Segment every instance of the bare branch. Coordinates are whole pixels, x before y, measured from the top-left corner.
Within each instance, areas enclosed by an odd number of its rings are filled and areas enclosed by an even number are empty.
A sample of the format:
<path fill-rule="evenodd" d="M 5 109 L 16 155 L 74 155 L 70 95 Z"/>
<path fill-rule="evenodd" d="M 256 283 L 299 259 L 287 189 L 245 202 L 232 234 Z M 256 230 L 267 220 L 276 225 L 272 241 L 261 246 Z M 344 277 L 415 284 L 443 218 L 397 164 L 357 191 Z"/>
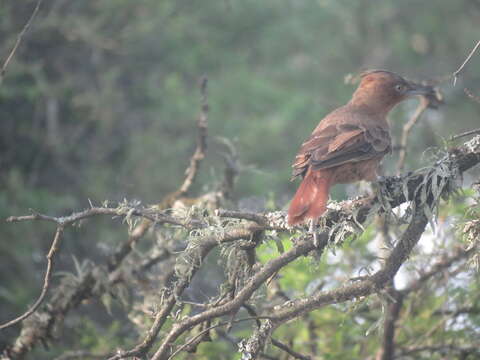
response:
<path fill-rule="evenodd" d="M 416 210 L 416 215 L 405 233 L 402 241 L 396 246 L 383 269 L 365 280 L 344 288 L 340 288 L 335 292 L 321 293 L 302 300 L 292 306 L 287 308 L 275 315 L 275 325 L 285 322 L 302 314 L 335 301 L 335 302 L 344 301 L 360 296 L 364 296 L 375 292 L 391 280 L 418 240 L 426 224 L 426 218 L 420 206 Z M 284 266 L 314 249 L 311 238 L 304 241 L 298 241 L 295 247 L 276 258 L 266 263 L 237 294 L 233 299 L 222 305 L 193 316 L 188 317 L 176 324 L 166 336 L 152 359 L 158 360 L 167 358 L 169 349 L 175 340 L 190 328 L 204 321 L 226 314 L 239 308 L 256 290 L 260 286 L 277 271 Z M 476 137 L 470 141 L 462 148 L 455 150 L 455 164 L 461 172 L 480 162 L 480 137 Z M 401 179 L 393 178 L 385 183 L 391 198 L 391 205 L 394 207 L 407 200 L 404 194 L 404 185 Z M 415 199 L 417 190 L 421 183 L 424 175 L 420 174 L 409 178 L 407 187 L 409 191 L 408 199 Z M 365 199 L 358 201 L 359 205 L 364 207 L 357 209 L 357 221 L 364 222 L 372 205 L 372 201 L 365 203 Z M 319 250 L 323 250 L 328 243 L 329 231 L 320 234 Z M 327 214 L 327 221 L 335 222 L 342 217 L 341 211 Z M 448 156 L 444 161 L 450 161 Z M 257 354 L 262 350 L 259 347 Z"/>
<path fill-rule="evenodd" d="M 321 291 L 305 298 L 295 300 L 290 302 L 288 307 L 283 307 L 271 315 L 269 331 L 256 331 L 248 341 L 245 348 L 250 349 L 247 355 L 251 359 L 257 358 L 267 340 L 264 336 L 270 336 L 275 329 L 282 324 L 306 313 L 320 308 L 327 305 L 343 302 L 375 293 L 379 291 L 393 278 L 420 238 L 427 224 L 427 219 L 420 205 L 416 209 L 412 220 L 408 227 L 386 261 L 382 269 L 361 281 L 348 285 L 343 285 L 336 289 L 328 291 Z"/>
<path fill-rule="evenodd" d="M 177 300 L 188 286 L 190 282 L 200 267 L 203 261 L 213 248 L 220 244 L 229 242 L 240 239 L 248 238 L 256 228 L 255 226 L 253 230 L 246 228 L 241 228 L 233 229 L 222 236 L 218 237 L 214 236 L 208 236 L 198 242 L 197 254 L 191 262 L 188 275 L 178 279 L 174 287 L 170 292 L 169 296 L 164 301 L 162 308 L 156 314 L 152 325 L 143 341 L 132 349 L 127 351 L 123 351 L 110 358 L 110 360 L 118 360 L 124 358 L 135 356 L 142 356 L 148 352 L 175 305 Z"/>
<path fill-rule="evenodd" d="M 309 360 L 313 359 L 309 356 L 306 356 L 299 353 L 295 351 L 285 344 L 273 338 L 272 337 L 271 341 L 273 345 L 284 351 L 290 355 L 295 359 L 304 360 Z"/>
<path fill-rule="evenodd" d="M 466 250 L 462 247 L 457 247 L 452 255 L 444 258 L 434 264 L 429 270 L 413 281 L 404 289 L 399 291 L 393 288 L 387 289 L 389 302 L 386 314 L 382 339 L 382 345 L 377 353 L 376 358 L 378 360 L 390 360 L 394 358 L 395 350 L 395 329 L 396 325 L 404 299 L 411 293 L 420 289 L 428 280 L 437 275 L 442 273 L 442 270 L 448 268 L 454 263 L 463 259 L 467 258 L 476 251 L 476 247 L 472 247 Z"/>
<path fill-rule="evenodd" d="M 43 0 L 38 0 L 34 9 L 28 20 L 21 31 L 18 35 L 15 43 L 12 49 L 3 64 L 0 70 L 0 87 L 2 83 L 8 66 L 10 62 L 13 58 L 17 50 L 20 45 L 23 38 L 29 29 L 32 23 L 40 8 L 41 4 Z"/>
<path fill-rule="evenodd" d="M 456 352 L 466 354 L 472 354 L 480 357 L 480 350 L 476 347 L 469 347 L 452 344 L 441 344 L 443 345 L 438 345 L 415 347 L 407 348 L 394 358 L 400 359 L 420 352 L 427 352 L 434 353 L 438 354 L 440 352 L 445 353 L 448 351 L 452 352 Z M 467 357 L 462 358 L 463 359 Z"/>
<path fill-rule="evenodd" d="M 463 70 L 466 65 L 470 60 L 474 54 L 477 50 L 480 45 L 480 40 L 479 40 L 471 51 L 467 57 L 457 70 L 453 73 L 453 84 L 455 87 L 458 76 Z"/>
<path fill-rule="evenodd" d="M 249 318 L 238 319 L 220 323 L 210 326 L 203 330 L 201 332 L 190 339 L 181 346 L 170 355 L 169 360 L 174 358 L 177 354 L 189 347 L 190 345 L 203 336 L 212 330 L 219 327 L 223 326 L 227 326 L 231 324 L 232 323 L 238 323 L 247 321 L 256 320 L 264 318 L 265 317 L 247 317 Z"/>
<path fill-rule="evenodd" d="M 69 351 L 54 359 L 55 360 L 70 360 L 79 359 L 86 360 L 84 359 L 101 360 L 106 358 L 110 355 L 108 354 L 96 354 L 86 351 Z"/>
<path fill-rule="evenodd" d="M 422 274 L 416 279 L 410 282 L 410 284 L 404 289 L 400 291 L 404 296 L 421 288 L 423 284 L 427 282 L 431 278 L 441 273 L 443 269 L 449 268 L 453 264 L 463 259 L 467 258 L 477 251 L 477 247 L 473 246 L 468 249 L 463 249 L 465 248 L 459 246 L 455 249 L 451 255 L 440 260 L 433 265 L 430 270 Z"/>
<path fill-rule="evenodd" d="M 465 88 L 464 91 L 467 96 L 471 99 L 477 103 L 479 103 L 480 105 L 480 97 L 476 95 L 475 95 L 467 88 Z"/>
<path fill-rule="evenodd" d="M 88 218 L 100 215 L 125 216 L 136 216 L 145 218 L 158 224 L 165 223 L 185 227 L 191 226 L 192 224 L 183 223 L 170 216 L 164 214 L 163 212 L 150 209 L 137 209 L 133 207 L 123 207 L 121 206 L 116 208 L 102 207 L 92 207 L 83 211 L 74 213 L 68 216 L 56 217 L 42 214 L 35 212 L 34 214 L 25 216 L 12 216 L 6 219 L 7 222 L 15 222 L 41 220 L 55 223 L 59 226 L 66 226 Z"/>
<path fill-rule="evenodd" d="M 104 294 L 110 290 L 112 286 L 120 282 L 124 281 L 122 268 L 118 267 L 122 264 L 118 262 L 115 267 L 108 268 L 108 274 L 105 274 L 105 270 L 102 265 L 92 266 L 82 271 L 76 276 L 74 280 L 65 278 L 61 282 L 53 293 L 52 298 L 44 307 L 42 311 L 38 310 L 29 318 L 22 323 L 22 329 L 20 334 L 13 345 L 7 347 L 3 354 L 5 359 L 20 359 L 37 344 L 53 339 L 53 333 L 55 328 L 57 332 L 61 327 L 66 316 L 70 311 L 78 307 L 87 300 L 94 298 L 99 298 Z M 164 252 L 154 257 L 142 261 L 137 267 L 132 270 L 132 273 L 143 272 L 155 263 L 164 260 L 168 258 L 168 253 Z M 105 286 L 105 278 L 108 278 L 108 286 Z M 68 353 L 65 355 L 76 355 Z M 106 355 L 101 358 L 105 359 Z"/>
<path fill-rule="evenodd" d="M 382 337 L 382 345 L 377 353 L 376 358 L 378 360 L 391 360 L 394 358 L 395 348 L 395 337 L 396 323 L 400 314 L 401 309 L 403 305 L 404 298 L 403 294 L 397 291 L 392 287 L 390 289 L 386 289 L 391 299 L 388 304 L 385 317 L 383 334 Z"/>
<path fill-rule="evenodd" d="M 407 145 L 408 137 L 414 125 L 417 123 L 421 116 L 428 107 L 429 105 L 429 100 L 425 97 L 421 95 L 420 101 L 414 113 L 407 123 L 403 127 L 402 134 L 399 145 L 400 149 L 399 154 L 399 158 L 397 164 L 397 175 L 401 174 L 404 168 L 406 158 L 407 150 Z"/>
<path fill-rule="evenodd" d="M 161 212 L 157 212 L 150 209 L 143 210 L 125 206 L 120 206 L 117 208 L 100 207 L 95 207 L 79 212 L 74 213 L 68 216 L 56 217 L 36 213 L 26 216 L 10 217 L 5 221 L 9 222 L 32 221 L 42 221 L 53 222 L 58 226 L 49 252 L 47 255 L 47 268 L 41 294 L 33 306 L 23 315 L 7 323 L 0 326 L 1 329 L 8 327 L 26 319 L 36 311 L 43 301 L 49 288 L 55 254 L 57 253 L 64 229 L 67 226 L 88 218 L 100 215 L 127 216 L 138 216 L 146 218 L 157 223 L 168 223 L 190 227 L 187 223 L 183 224 L 175 219 L 165 215 Z M 17 341 L 16 345 L 7 351 L 13 356 L 23 353 L 27 347 L 31 347 L 39 340 L 48 336 L 51 326 L 46 326 L 44 330 L 35 320 L 32 323 L 38 330 L 29 334 L 27 330 L 28 326 L 21 333 L 19 340 L 23 334 L 27 334 L 29 338 L 22 341 Z M 85 284 L 91 284 L 90 290 L 94 288 L 94 284 L 99 283 L 94 278 L 86 277 L 87 282 L 84 284 L 79 281 L 78 289 L 80 296 L 91 296 L 91 291 L 85 289 Z M 67 312 L 78 298 L 78 294 L 71 298 L 72 302 L 54 306 L 55 310 Z M 113 272 L 120 264 L 120 261 L 109 264 L 109 271 Z M 121 255 L 115 255 L 114 258 L 118 259 Z M 118 281 L 118 275 L 112 281 Z M 124 246 L 121 250 L 123 255 Z M 62 290 L 58 293 L 64 293 Z M 70 289 L 67 293 L 71 293 Z"/>
<path fill-rule="evenodd" d="M 442 273 L 442 270 L 448 268 L 454 263 L 463 259 L 467 258 L 476 251 L 476 247 L 472 247 L 467 250 L 461 247 L 457 247 L 453 254 L 435 263 L 430 270 L 411 282 L 406 288 L 400 291 L 396 290 L 392 287 L 387 290 L 391 301 L 389 301 L 384 324 L 384 331 L 382 339 L 382 345 L 377 353 L 376 360 L 389 360 L 394 359 L 395 349 L 395 328 L 404 300 L 410 293 L 418 290 L 432 277 Z"/>
<path fill-rule="evenodd" d="M 303 355 L 297 352 L 292 349 L 287 345 L 273 338 L 271 340 L 272 345 L 273 345 L 284 351 L 293 357 L 293 358 L 303 360 L 311 360 L 311 358 L 312 357 Z M 243 304 L 243 306 L 251 316 L 252 316 L 256 319 L 257 329 L 261 328 L 262 324 L 260 320 L 261 319 L 257 314 L 255 310 L 252 306 L 245 304 Z"/>
<path fill-rule="evenodd" d="M 447 315 L 453 318 L 460 315 L 465 314 L 480 314 L 480 307 L 471 306 L 469 307 L 461 307 L 457 309 L 453 310 L 449 310 L 441 309 L 437 310 L 432 314 L 435 315 L 443 315 L 441 316 Z"/>
<path fill-rule="evenodd" d="M 282 211 L 265 214 L 257 214 L 258 218 L 247 213 L 231 213 L 232 217 L 238 216 L 249 221 L 256 220 L 256 224 L 240 223 L 225 229 L 220 237 L 218 233 L 201 239 L 195 245 L 199 247 L 188 271 L 189 275 L 176 281 L 155 317 L 153 325 L 148 332 L 143 342 L 130 351 L 117 353 L 113 358 L 118 359 L 130 356 L 143 356 L 149 351 L 169 315 L 205 258 L 215 246 L 240 239 L 248 239 L 254 232 L 266 229 L 273 229 L 283 231 L 290 231 L 285 222 L 285 215 Z M 291 262 L 315 249 L 310 236 L 304 236 L 295 241 L 294 247 L 260 267 L 255 273 L 235 295 L 235 297 L 197 314 L 185 317 L 175 322 L 165 335 L 154 359 L 166 359 L 171 353 L 171 347 L 179 337 L 197 325 L 234 312 L 252 297 L 255 291 L 280 269 Z M 298 300 L 291 302 L 295 306 L 306 305 L 306 308 L 297 308 L 298 314 L 286 313 L 291 307 L 281 309 L 272 316 L 273 326 L 272 331 L 290 316 L 296 317 L 303 312 L 307 312 L 325 305 L 330 301 L 345 301 L 354 297 L 377 292 L 389 281 L 406 257 L 401 257 L 410 251 L 408 246 L 414 246 L 407 241 L 407 246 L 401 252 L 393 253 L 382 270 L 368 278 L 355 284 L 353 288 L 340 288 L 330 292 L 315 292 L 312 296 L 297 303 Z M 370 198 L 345 201 L 335 210 L 329 210 L 325 217 L 326 225 L 331 226 L 351 218 L 354 211 L 357 222 L 363 223 L 372 209 L 378 209 L 378 200 Z M 390 197 L 389 202 L 392 207 L 413 199 L 420 184 L 424 183 L 427 172 L 419 172 L 404 178 L 393 177 L 386 180 L 385 188 Z M 446 162 L 457 168 L 462 172 L 480 162 L 480 136 L 477 136 L 458 149 L 454 149 L 449 156 L 440 161 L 434 166 L 442 166 Z M 320 234 L 320 253 L 329 243 L 329 229 Z M 150 216 L 155 220 L 155 212 L 139 209 L 139 213 Z M 42 220 L 56 222 L 66 218 L 47 218 Z M 175 221 L 185 225 L 185 220 L 175 218 Z M 123 212 L 117 213 L 110 209 L 114 215 L 125 216 Z M 35 215 L 27 220 L 37 219 Z M 335 298 L 329 300 L 328 295 Z M 135 215 L 134 210 L 130 214 Z"/>
<path fill-rule="evenodd" d="M 449 140 L 452 141 L 459 139 L 463 137 L 469 136 L 471 135 L 475 135 L 480 133 L 480 129 L 475 129 L 473 130 L 467 131 L 457 135 L 451 136 Z"/>
<path fill-rule="evenodd" d="M 31 315 L 36 311 L 43 301 L 46 295 L 49 288 L 52 273 L 52 269 L 54 264 L 54 258 L 59 248 L 60 243 L 61 239 L 64 229 L 62 225 L 59 225 L 55 233 L 53 241 L 49 251 L 46 257 L 47 259 L 47 267 L 44 279 L 42 290 L 40 295 L 34 304 L 30 309 L 20 316 L 4 324 L 0 325 L 0 330 L 9 327 L 22 321 Z"/>
<path fill-rule="evenodd" d="M 208 118 L 209 104 L 208 106 L 207 88 L 208 80 L 205 75 L 201 80 L 200 88 L 201 88 L 202 103 L 199 117 L 197 121 L 197 145 L 195 151 L 191 157 L 189 165 L 185 172 L 185 178 L 181 186 L 175 191 L 166 195 L 159 204 L 154 206 L 159 210 L 165 210 L 171 208 L 178 199 L 187 193 L 194 182 L 198 172 L 201 161 L 205 158 L 207 148 Z M 136 226 L 130 237 L 130 242 L 123 248 L 123 253 L 119 253 L 119 257 L 116 261 L 120 260 L 129 253 L 131 247 L 143 237 L 152 224 L 151 219 L 146 219 Z M 234 176 L 227 165 L 227 173 L 233 182 Z"/>
<path fill-rule="evenodd" d="M 195 151 L 190 160 L 190 164 L 185 173 L 186 175 L 183 183 L 180 187 L 177 193 L 177 197 L 184 195 L 190 188 L 198 172 L 200 162 L 204 159 L 206 153 L 207 145 L 206 138 L 207 140 L 208 118 L 208 114 L 209 108 L 207 94 L 207 88 L 208 80 L 205 75 L 201 80 L 201 87 L 202 103 L 200 115 L 197 122 L 198 131 L 197 140 L 197 146 Z"/>

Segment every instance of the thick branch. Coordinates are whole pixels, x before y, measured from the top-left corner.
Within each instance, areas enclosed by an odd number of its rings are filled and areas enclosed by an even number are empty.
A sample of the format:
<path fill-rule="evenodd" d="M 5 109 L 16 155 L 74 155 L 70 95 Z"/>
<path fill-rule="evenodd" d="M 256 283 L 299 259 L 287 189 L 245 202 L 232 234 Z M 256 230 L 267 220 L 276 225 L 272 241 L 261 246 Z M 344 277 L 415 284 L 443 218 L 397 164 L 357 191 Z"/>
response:
<path fill-rule="evenodd" d="M 203 239 L 198 242 L 197 253 L 193 258 L 195 260 L 191 263 L 187 274 L 178 279 L 174 287 L 167 298 L 162 307 L 155 316 L 154 322 L 143 341 L 131 350 L 119 352 L 114 356 L 109 360 L 117 360 L 128 357 L 137 356 L 142 356 L 148 352 L 156 338 L 159 332 L 165 323 L 173 308 L 176 304 L 178 299 L 183 293 L 200 267 L 206 257 L 214 247 L 220 244 L 230 242 L 236 240 L 247 238 L 252 234 L 252 230 L 246 228 L 244 229 L 235 229 L 218 238 L 215 236 L 209 236 Z"/>
<path fill-rule="evenodd" d="M 394 358 L 395 348 L 395 337 L 396 323 L 400 314 L 401 309 L 403 305 L 404 299 L 404 295 L 392 287 L 389 289 L 387 289 L 389 296 L 391 299 L 388 304 L 384 324 L 384 329 L 382 337 L 382 345 L 380 349 L 377 353 L 376 360 L 391 360 Z"/>
<path fill-rule="evenodd" d="M 296 318 L 308 312 L 318 309 L 327 305 L 339 303 L 370 295 L 379 291 L 393 278 L 420 238 L 428 222 L 424 213 L 422 207 L 417 207 L 411 222 L 401 238 L 386 261 L 382 269 L 360 281 L 349 285 L 345 285 L 330 291 L 320 291 L 308 297 L 291 301 L 288 307 L 283 308 L 271 315 L 271 331 L 266 335 L 270 336 L 274 329 L 286 322 Z M 256 359 L 260 353 L 267 339 L 258 338 L 261 334 L 254 334 L 247 343 L 250 352 L 246 355 L 250 359 Z"/>
<path fill-rule="evenodd" d="M 293 303 L 293 306 L 282 310 L 273 317 L 276 326 L 284 322 L 325 305 L 349 300 L 361 296 L 366 296 L 381 289 L 396 273 L 420 237 L 424 230 L 427 220 L 423 212 L 423 208 L 419 205 L 415 210 L 415 215 L 404 235 L 402 240 L 397 244 L 382 270 L 363 281 L 328 292 L 321 292 Z M 271 276 L 284 266 L 314 249 L 311 239 L 297 243 L 292 249 L 265 264 L 237 294 L 235 298 L 222 305 L 185 319 L 174 326 L 164 340 L 152 359 L 166 359 L 175 340 L 190 328 L 204 321 L 227 314 L 237 309 Z M 420 173 L 407 179 L 391 178 L 386 184 L 387 190 L 390 196 L 390 205 L 394 207 L 410 199 L 415 198 L 416 191 L 423 180 L 425 173 Z M 452 156 L 456 166 L 463 171 L 480 162 L 480 137 L 475 137 L 462 148 L 458 149 L 449 157 L 441 161 L 452 161 Z M 366 220 L 367 216 L 375 201 L 362 199 L 357 201 L 357 221 L 361 223 Z M 286 229 L 283 217 L 279 219 L 278 212 L 271 216 L 266 215 L 264 220 L 267 228 Z M 334 224 L 346 216 L 351 216 L 351 212 L 347 215 L 340 210 L 329 213 L 326 220 L 326 224 Z M 318 249 L 323 250 L 328 243 L 329 230 L 320 234 L 321 243 Z M 407 180 L 408 198 L 405 198 L 404 185 Z M 244 219 L 248 215 L 229 213 Z M 259 347 L 258 352 L 262 351 Z"/>
<path fill-rule="evenodd" d="M 376 360 L 390 360 L 394 358 L 395 350 L 395 331 L 396 325 L 404 300 L 410 293 L 418 290 L 430 279 L 436 275 L 440 274 L 443 270 L 448 268 L 457 261 L 467 258 L 476 251 L 476 247 L 472 247 L 467 250 L 461 247 L 457 247 L 452 255 L 438 261 L 432 266 L 430 270 L 424 273 L 413 281 L 404 289 L 400 291 L 397 290 L 392 287 L 387 290 L 389 295 L 388 298 L 392 300 L 388 304 L 384 325 L 384 332 L 382 338 L 382 345 L 377 353 Z"/>
<path fill-rule="evenodd" d="M 293 248 L 265 264 L 258 271 L 232 299 L 218 306 L 191 317 L 185 318 L 170 329 L 154 358 L 161 359 L 167 357 L 175 340 L 185 332 L 197 324 L 229 313 L 236 310 L 244 303 L 249 300 L 254 292 L 268 279 L 280 269 L 299 257 L 304 256 L 314 249 L 311 238 L 307 237 L 297 241 Z M 263 215 L 257 213 L 254 217 L 238 213 L 228 213 L 232 217 L 238 217 L 244 219 L 253 220 L 258 224 L 252 225 L 240 224 L 234 227 L 226 229 L 220 239 L 213 235 L 202 241 L 202 249 L 200 261 L 207 256 L 212 249 L 219 244 L 249 237 L 252 233 L 264 229 L 273 229 L 283 231 L 289 230 L 285 222 L 285 214 L 281 212 L 275 212 Z M 349 295 L 346 289 L 338 289 L 339 293 L 315 293 L 313 298 L 307 298 L 306 302 L 300 303 L 304 307 L 299 312 L 306 311 L 305 306 L 319 307 L 328 303 L 328 296 L 334 296 L 335 300 L 348 299 L 352 296 L 362 296 L 379 290 L 375 286 L 385 284 L 394 274 L 402 262 L 394 264 L 387 267 L 370 278 L 354 285 Z M 356 215 L 356 221 L 360 223 L 364 222 L 372 208 L 378 209 L 375 199 L 362 199 L 344 202 L 335 210 L 330 210 L 325 218 L 327 226 L 333 226 L 341 221 L 350 220 L 354 211 Z M 390 206 L 394 207 L 415 197 L 415 191 L 422 182 L 426 172 L 419 172 L 406 178 L 388 178 L 385 183 L 385 190 L 390 195 L 389 202 Z M 444 161 L 452 162 L 460 171 L 464 171 L 480 162 L 480 136 L 477 136 L 460 148 L 452 150 L 450 156 L 438 162 L 435 166 L 442 166 Z M 170 295 L 157 315 L 153 326 L 150 330 L 144 342 L 133 351 L 120 354 L 114 358 L 120 359 L 124 357 L 145 354 L 152 345 L 171 310 L 176 303 L 175 295 Z M 13 218 L 9 221 L 32 220 L 40 220 L 51 221 L 57 224 L 71 223 L 96 214 L 127 215 L 117 209 L 94 208 L 83 212 L 74 214 L 68 217 L 57 218 L 36 214 L 26 218 Z M 150 216 L 154 221 L 173 220 L 167 222 L 188 227 L 193 226 L 180 219 L 167 219 L 163 215 L 157 217 L 155 212 L 134 209 L 129 214 L 141 216 Z M 179 297 L 195 273 L 197 265 L 192 264 L 193 268 L 186 282 L 178 282 L 172 293 Z M 320 234 L 321 241 L 320 250 L 324 249 L 328 242 L 329 229 Z M 282 312 L 276 315 L 275 321 L 285 321 L 291 314 Z M 76 306 L 74 301 L 69 301 L 67 307 Z M 404 196 L 406 187 L 408 195 Z M 86 298 L 82 295 L 79 299 Z"/>

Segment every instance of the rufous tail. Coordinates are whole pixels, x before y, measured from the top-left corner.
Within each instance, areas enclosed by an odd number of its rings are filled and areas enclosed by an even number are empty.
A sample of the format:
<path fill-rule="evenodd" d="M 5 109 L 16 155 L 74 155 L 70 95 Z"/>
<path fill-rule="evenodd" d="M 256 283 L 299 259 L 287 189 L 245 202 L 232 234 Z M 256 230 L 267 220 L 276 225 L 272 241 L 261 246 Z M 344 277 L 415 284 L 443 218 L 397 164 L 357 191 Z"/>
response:
<path fill-rule="evenodd" d="M 291 226 L 300 223 L 307 219 L 315 219 L 321 216 L 325 212 L 333 173 L 329 170 L 323 171 L 314 171 L 308 170 L 289 206 L 288 213 L 288 224 Z"/>

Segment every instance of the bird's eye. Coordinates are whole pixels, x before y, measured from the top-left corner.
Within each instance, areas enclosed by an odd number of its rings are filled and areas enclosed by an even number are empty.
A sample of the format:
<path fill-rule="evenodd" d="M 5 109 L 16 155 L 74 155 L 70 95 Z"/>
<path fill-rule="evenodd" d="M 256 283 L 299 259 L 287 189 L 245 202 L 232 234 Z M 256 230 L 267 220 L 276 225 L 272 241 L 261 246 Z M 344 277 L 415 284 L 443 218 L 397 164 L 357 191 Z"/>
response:
<path fill-rule="evenodd" d="M 404 91 L 405 87 L 405 86 L 401 84 L 397 84 L 395 87 L 395 89 L 396 91 L 401 93 L 402 92 Z"/>

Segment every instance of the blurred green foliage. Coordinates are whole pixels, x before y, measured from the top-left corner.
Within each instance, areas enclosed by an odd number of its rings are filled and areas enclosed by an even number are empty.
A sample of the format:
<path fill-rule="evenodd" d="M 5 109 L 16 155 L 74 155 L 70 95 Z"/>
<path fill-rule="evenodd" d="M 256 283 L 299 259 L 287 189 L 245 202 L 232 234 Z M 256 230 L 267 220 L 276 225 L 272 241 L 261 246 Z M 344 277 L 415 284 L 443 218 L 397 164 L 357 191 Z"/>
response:
<path fill-rule="evenodd" d="M 138 199 L 147 204 L 155 203 L 178 186 L 195 145 L 194 121 L 200 108 L 199 79 L 204 73 L 209 78 L 209 153 L 193 192 L 198 194 L 218 180 L 222 169 L 218 137 L 232 138 L 238 149 L 244 168 L 236 188 L 236 198 L 252 197 L 274 198 L 277 205 L 283 207 L 296 186 L 289 182 L 290 164 L 300 143 L 327 112 L 347 102 L 355 86 L 343 80 L 349 75 L 368 68 L 385 68 L 418 80 L 441 78 L 455 71 L 479 37 L 480 5 L 476 0 L 400 1 L 286 0 L 279 1 L 107 0 L 46 0 L 10 66 L 0 90 L 0 218 L 28 213 L 30 208 L 50 214 L 62 214 L 105 200 Z M 52 226 L 41 224 L 0 224 L 0 297 L 2 321 L 23 310 L 39 290 L 44 255 L 52 236 Z M 450 82 L 440 84 L 448 104 L 437 111 L 429 110 L 413 132 L 408 167 L 413 170 L 429 160 L 420 156 L 428 147 L 443 146 L 442 138 L 478 126 L 478 107 L 461 92 L 465 86 L 480 94 L 479 60 L 474 57 L 454 88 Z M 375 320 L 360 323 L 343 307 L 330 307 L 312 317 L 316 342 L 326 359 L 360 359 L 375 351 L 378 338 L 365 339 L 365 333 Z M 101 226 L 88 226 L 66 234 L 64 253 L 79 257 L 104 256 L 124 237 L 123 227 L 100 221 Z M 4 0 L 0 2 L 0 60 L 4 60 L 37 1 Z M 281 272 L 281 285 L 297 296 L 305 293 L 312 282 L 332 269 L 325 263 L 303 258 Z M 351 270 L 347 258 L 369 264 L 368 244 L 375 234 L 371 229 L 355 242 L 355 249 L 344 248 L 333 263 L 341 271 Z M 119 330 L 118 322 L 107 327 L 99 341 L 88 320 L 82 320 L 81 345 L 105 351 L 117 345 L 113 334 Z M 293 334 L 293 346 L 301 350 L 309 340 L 305 324 L 298 320 L 279 329 L 278 336 Z M 445 299 L 431 293 L 409 327 L 431 327 L 429 309 Z M 234 359 L 236 354 L 211 355 L 226 351 L 225 343 L 201 344 L 197 359 Z M 398 135 L 405 120 L 414 109 L 415 100 L 400 106 L 392 115 L 394 135 Z M 273 242 L 262 247 L 259 256 L 263 262 L 278 251 Z M 73 269 L 71 257 L 63 254 L 58 267 Z M 452 203 L 447 212 L 464 213 L 464 203 Z M 386 161 L 385 173 L 393 173 L 395 154 Z M 334 197 L 345 197 L 345 186 L 334 191 Z M 373 312 L 380 315 L 381 305 Z"/>

